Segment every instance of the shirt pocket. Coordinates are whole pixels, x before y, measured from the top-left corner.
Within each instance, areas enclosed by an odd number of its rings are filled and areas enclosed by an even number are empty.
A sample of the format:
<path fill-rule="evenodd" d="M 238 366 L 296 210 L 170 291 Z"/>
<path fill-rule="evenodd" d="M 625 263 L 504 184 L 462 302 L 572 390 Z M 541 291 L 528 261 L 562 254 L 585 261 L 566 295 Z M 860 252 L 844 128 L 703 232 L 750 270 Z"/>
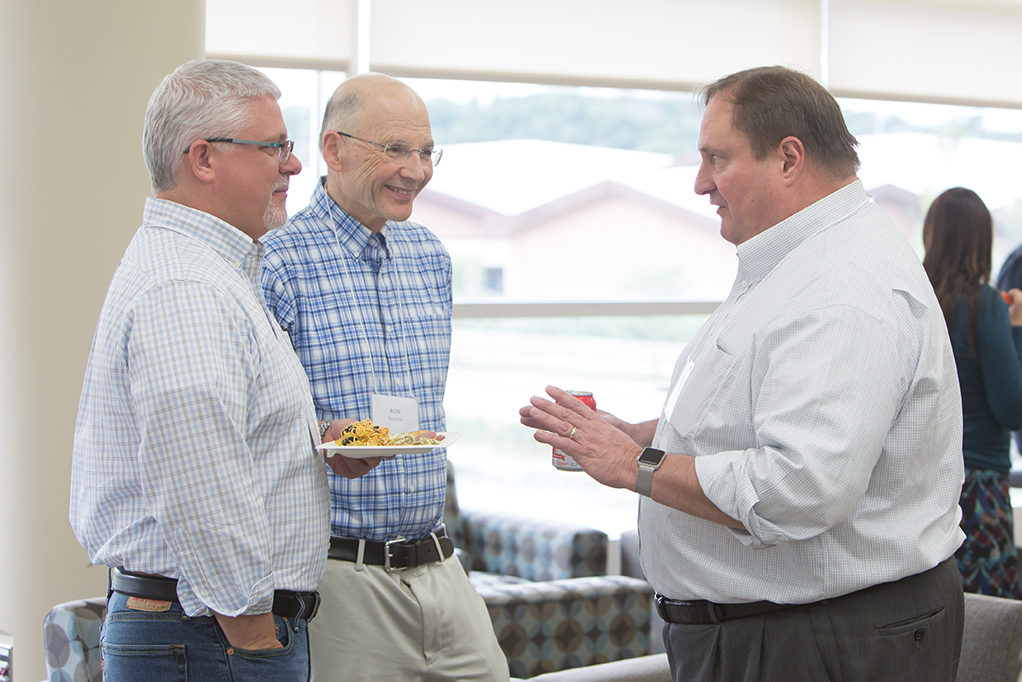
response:
<path fill-rule="evenodd" d="M 737 357 L 724 349 L 716 342 L 691 357 L 693 366 L 677 399 L 673 405 L 666 405 L 666 417 L 672 428 L 679 437 L 695 437 L 702 429 L 704 422 L 711 407 L 727 412 L 731 408 L 722 401 L 728 395 L 736 373 Z M 732 392 L 732 398 L 739 397 Z"/>

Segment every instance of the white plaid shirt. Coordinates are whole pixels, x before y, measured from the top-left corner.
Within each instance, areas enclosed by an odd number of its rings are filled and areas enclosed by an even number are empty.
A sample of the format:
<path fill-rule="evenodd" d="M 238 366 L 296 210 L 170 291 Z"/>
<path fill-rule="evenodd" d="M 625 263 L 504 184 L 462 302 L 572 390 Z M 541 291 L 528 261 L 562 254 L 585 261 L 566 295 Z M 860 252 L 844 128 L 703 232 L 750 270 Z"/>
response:
<path fill-rule="evenodd" d="M 328 503 L 323 461 L 313 448 L 315 420 L 307 379 L 287 342 L 262 303 L 256 279 L 262 256 L 260 244 L 213 216 L 166 200 L 148 199 L 142 226 L 130 243 L 111 282 L 94 337 L 79 408 L 73 454 L 70 517 L 72 527 L 95 563 L 179 578 L 178 595 L 188 615 L 263 613 L 270 611 L 274 589 L 315 590 L 324 574 L 328 533 Z"/>
<path fill-rule="evenodd" d="M 443 401 L 450 354 L 452 299 L 450 257 L 440 241 L 426 227 L 410 222 L 386 222 L 381 239 L 346 213 L 329 197 L 320 181 L 308 206 L 293 217 L 288 225 L 263 237 L 266 248 L 262 279 L 267 306 L 289 335 L 309 378 L 318 415 L 325 420 L 348 418 L 359 420 L 370 417 L 370 398 L 373 393 L 415 398 L 419 404 L 419 428 L 445 431 Z M 423 454 L 401 455 L 385 461 L 361 478 L 349 479 L 328 472 L 331 493 L 332 533 L 337 536 L 381 542 L 401 537 L 419 538 L 440 527 L 446 493 L 446 461 L 443 448 Z"/>
<path fill-rule="evenodd" d="M 696 472 L 704 492 L 721 510 L 745 524 L 741 532 L 683 514 L 644 497 L 640 504 L 641 565 L 654 588 L 669 598 L 735 602 L 769 600 L 781 603 L 811 602 L 925 571 L 952 555 L 963 539 L 958 502 L 962 480 L 962 413 L 955 364 L 940 308 L 919 259 L 895 227 L 856 181 L 739 246 L 739 272 L 730 295 L 681 354 L 653 443 L 667 452 L 695 455 Z"/>

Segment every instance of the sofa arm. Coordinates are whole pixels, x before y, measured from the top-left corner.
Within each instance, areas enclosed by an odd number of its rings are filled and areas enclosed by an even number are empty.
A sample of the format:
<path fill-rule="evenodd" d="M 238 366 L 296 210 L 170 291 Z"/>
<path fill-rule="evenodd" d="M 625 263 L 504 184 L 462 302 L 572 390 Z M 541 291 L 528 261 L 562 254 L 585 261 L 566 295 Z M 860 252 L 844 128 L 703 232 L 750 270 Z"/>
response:
<path fill-rule="evenodd" d="M 60 679 L 89 681 L 101 679 L 100 664 L 100 631 L 106 612 L 106 598 L 91 598 L 89 599 L 62 603 L 52 608 L 45 617 L 43 623 L 43 638 L 46 660 L 47 679 Z"/>
<path fill-rule="evenodd" d="M 637 530 L 629 529 L 621 534 L 619 541 L 621 568 L 621 574 L 645 580 L 644 574 L 639 563 L 639 543 Z M 654 635 L 652 639 L 652 651 L 657 654 L 665 651 L 662 635 L 664 622 L 656 611 L 655 606 L 651 606 L 651 613 L 652 631 Z"/>
<path fill-rule="evenodd" d="M 660 653 L 635 658 L 609 662 L 590 666 L 542 674 L 532 678 L 532 682 L 672 682 L 671 673 L 666 653 Z M 512 678 L 511 682 L 515 682 L 521 678 Z"/>
<path fill-rule="evenodd" d="M 541 582 L 476 587 L 487 607 L 498 641 L 508 660 L 510 675 L 525 678 L 542 673 L 646 655 L 650 653 L 650 608 L 653 592 L 645 581 L 622 576 L 598 576 Z"/>
<path fill-rule="evenodd" d="M 462 542 L 467 553 L 471 558 L 470 569 L 520 577 L 533 581 L 554 580 L 605 574 L 607 565 L 608 535 L 602 531 L 587 527 L 534 518 L 462 509 L 460 515 Z"/>

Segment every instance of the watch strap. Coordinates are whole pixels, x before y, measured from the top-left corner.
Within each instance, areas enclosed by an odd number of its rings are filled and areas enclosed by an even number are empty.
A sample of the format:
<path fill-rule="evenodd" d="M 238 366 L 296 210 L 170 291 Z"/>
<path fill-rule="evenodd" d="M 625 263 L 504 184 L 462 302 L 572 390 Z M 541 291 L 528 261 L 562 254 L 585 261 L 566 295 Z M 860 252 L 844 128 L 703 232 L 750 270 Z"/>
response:
<path fill-rule="evenodd" d="M 638 494 L 649 497 L 651 496 L 651 489 L 653 474 L 655 469 L 649 466 L 640 463 L 638 471 L 637 484 L 637 490 Z"/>
<path fill-rule="evenodd" d="M 638 459 L 638 471 L 636 487 L 636 491 L 641 495 L 650 497 L 653 474 L 661 465 L 665 456 L 664 451 L 654 448 L 648 447 L 643 450 Z M 656 459 L 655 463 L 643 461 L 644 457 L 647 453 L 651 453 Z"/>

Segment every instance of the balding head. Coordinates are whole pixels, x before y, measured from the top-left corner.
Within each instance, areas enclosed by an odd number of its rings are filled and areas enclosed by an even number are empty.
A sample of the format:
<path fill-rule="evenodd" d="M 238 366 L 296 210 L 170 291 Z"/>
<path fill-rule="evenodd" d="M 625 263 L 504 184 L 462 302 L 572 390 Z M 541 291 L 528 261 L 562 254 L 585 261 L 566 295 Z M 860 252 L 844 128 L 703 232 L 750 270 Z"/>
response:
<path fill-rule="evenodd" d="M 381 74 L 367 74 L 351 78 L 336 89 L 326 108 L 321 135 L 321 152 L 327 167 L 326 190 L 330 197 L 361 224 L 373 231 L 382 230 L 386 222 L 408 220 L 412 210 L 412 202 L 433 175 L 433 141 L 427 108 L 415 92 L 398 80 Z"/>
<path fill-rule="evenodd" d="M 397 110 L 404 112 L 419 110 L 428 119 L 425 105 L 416 93 L 401 81 L 387 75 L 376 73 L 370 73 L 352 77 L 340 85 L 335 91 L 327 104 L 320 133 L 321 146 L 325 134 L 331 131 L 340 130 L 356 134 L 365 127 L 367 121 L 387 112 L 378 110 Z"/>

